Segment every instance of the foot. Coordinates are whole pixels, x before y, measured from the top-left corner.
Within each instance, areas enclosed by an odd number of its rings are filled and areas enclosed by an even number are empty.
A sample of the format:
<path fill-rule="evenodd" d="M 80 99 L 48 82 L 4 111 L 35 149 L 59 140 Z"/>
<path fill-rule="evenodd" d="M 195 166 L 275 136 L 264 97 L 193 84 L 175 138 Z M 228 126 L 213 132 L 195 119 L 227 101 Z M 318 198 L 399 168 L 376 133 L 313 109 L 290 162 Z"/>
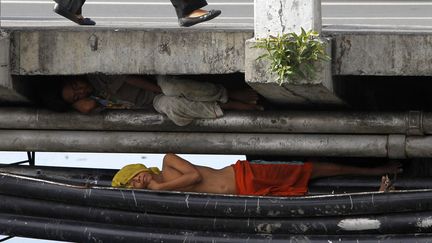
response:
<path fill-rule="evenodd" d="M 259 98 L 259 96 L 258 94 L 255 90 L 251 89 L 243 89 L 239 90 L 232 90 L 228 91 L 228 96 L 231 100 L 232 99 L 248 103 L 254 103 L 256 104 Z"/>
<path fill-rule="evenodd" d="M 382 176 L 381 181 L 381 183 L 379 189 L 380 192 L 387 192 L 395 189 L 393 185 L 392 184 L 391 180 L 389 179 L 388 175 L 384 175 L 386 176 Z"/>
<path fill-rule="evenodd" d="M 63 7 L 58 4 L 55 4 L 53 11 L 58 14 L 80 25 L 94 25 L 96 24 L 95 21 L 94 21 L 89 18 L 84 18 L 81 14 L 71 13 L 68 9 Z"/>
<path fill-rule="evenodd" d="M 204 15 L 208 13 L 208 11 L 206 10 L 200 9 L 198 9 L 194 11 L 187 16 L 187 17 L 192 18 L 199 17 Z"/>
<path fill-rule="evenodd" d="M 186 17 L 180 18 L 179 19 L 179 25 L 183 27 L 189 27 L 202 22 L 208 21 L 220 15 L 222 11 L 218 10 L 212 10 L 208 11 L 200 9 L 194 11 Z"/>
<path fill-rule="evenodd" d="M 262 106 L 255 104 L 246 103 L 238 101 L 229 100 L 227 103 L 220 104 L 221 108 L 225 110 L 257 110 L 261 111 L 265 109 Z"/>

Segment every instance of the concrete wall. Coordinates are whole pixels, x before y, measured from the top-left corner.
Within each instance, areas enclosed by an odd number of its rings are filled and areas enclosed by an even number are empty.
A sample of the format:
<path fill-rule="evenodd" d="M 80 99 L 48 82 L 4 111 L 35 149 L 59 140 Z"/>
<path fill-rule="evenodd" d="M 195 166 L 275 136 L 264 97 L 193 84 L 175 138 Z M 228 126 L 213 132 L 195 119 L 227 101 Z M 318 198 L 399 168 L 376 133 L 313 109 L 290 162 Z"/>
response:
<path fill-rule="evenodd" d="M 24 75 L 31 75 L 40 74 L 44 75 L 61 74 L 81 74 L 97 72 L 116 74 L 217 74 L 243 72 L 244 66 L 244 50 L 245 40 L 251 38 L 253 34 L 249 31 L 219 30 L 176 29 L 171 30 L 149 29 L 143 30 L 135 29 L 131 30 L 113 29 L 106 30 L 102 29 L 93 29 L 89 30 L 80 28 L 64 30 L 56 29 L 24 29 L 11 31 L 11 36 L 14 43 L 12 53 L 13 65 L 11 70 L 13 74 Z"/>
<path fill-rule="evenodd" d="M 210 74 L 244 72 L 245 66 L 245 41 L 253 36 L 253 30 L 224 30 L 180 29 L 166 30 L 152 29 L 148 30 L 138 29 L 125 30 L 85 29 L 17 29 L 6 29 L 2 36 L 10 34 L 10 39 L 2 37 L 2 70 L 7 64 L 7 47 L 11 41 L 10 67 L 12 74 L 23 75 L 33 75 L 80 74 L 96 72 L 101 72 L 117 74 L 127 73 L 168 74 Z M 333 44 L 333 75 L 397 75 L 401 76 L 414 75 L 421 75 L 428 76 L 432 75 L 432 31 L 400 32 L 371 31 L 367 29 L 324 30 L 322 35 L 331 37 Z"/>
<path fill-rule="evenodd" d="M 375 75 L 398 76 L 432 76 L 432 31 L 418 32 L 376 32 L 357 31 L 355 32 L 346 31 L 329 33 L 334 37 L 334 48 L 333 75 Z"/>

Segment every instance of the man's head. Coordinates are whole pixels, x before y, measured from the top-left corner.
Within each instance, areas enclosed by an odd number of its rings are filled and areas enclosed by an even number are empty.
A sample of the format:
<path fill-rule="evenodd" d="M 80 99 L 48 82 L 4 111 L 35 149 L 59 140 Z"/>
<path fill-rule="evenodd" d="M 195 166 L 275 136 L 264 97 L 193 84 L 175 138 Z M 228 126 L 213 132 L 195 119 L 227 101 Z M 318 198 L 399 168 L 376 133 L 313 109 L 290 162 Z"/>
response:
<path fill-rule="evenodd" d="M 125 166 L 116 173 L 112 180 L 112 187 L 123 187 L 130 188 L 145 189 L 152 178 L 152 175 L 156 175 L 160 174 L 160 170 L 156 167 L 152 167 L 148 168 L 141 164 L 131 164 Z"/>
<path fill-rule="evenodd" d="M 74 77 L 76 78 L 69 79 L 64 82 L 62 90 L 62 97 L 64 101 L 70 104 L 74 103 L 79 100 L 82 99 L 89 97 L 92 92 L 93 92 L 93 88 L 90 83 L 86 80 L 80 77 Z"/>

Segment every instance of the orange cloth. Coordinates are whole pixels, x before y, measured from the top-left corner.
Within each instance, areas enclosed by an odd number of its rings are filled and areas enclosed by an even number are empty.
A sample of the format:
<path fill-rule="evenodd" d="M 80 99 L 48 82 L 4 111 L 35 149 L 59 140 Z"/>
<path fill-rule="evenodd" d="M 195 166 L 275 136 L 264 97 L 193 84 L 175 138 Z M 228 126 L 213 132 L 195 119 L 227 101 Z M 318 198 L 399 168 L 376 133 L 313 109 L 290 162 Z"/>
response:
<path fill-rule="evenodd" d="M 286 196 L 296 196 L 305 195 L 308 190 L 308 183 L 310 179 L 312 170 L 312 162 L 284 164 L 280 163 L 274 164 L 253 164 L 248 161 L 239 160 L 237 163 L 232 165 L 234 169 L 237 193 L 239 195 L 263 195 Z"/>

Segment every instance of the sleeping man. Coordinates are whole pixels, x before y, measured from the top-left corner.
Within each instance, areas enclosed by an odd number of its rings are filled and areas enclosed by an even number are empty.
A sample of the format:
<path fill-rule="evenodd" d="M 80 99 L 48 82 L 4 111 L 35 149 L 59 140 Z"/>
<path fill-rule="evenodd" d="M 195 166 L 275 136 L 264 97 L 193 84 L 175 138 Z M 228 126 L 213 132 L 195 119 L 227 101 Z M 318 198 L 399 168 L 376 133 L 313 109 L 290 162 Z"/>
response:
<path fill-rule="evenodd" d="M 402 171 L 400 163 L 390 163 L 382 166 L 371 168 L 356 167 L 322 162 L 262 163 L 258 164 L 247 161 L 238 161 L 234 164 L 221 169 L 215 169 L 203 166 L 195 165 L 184 159 L 174 154 L 169 153 L 165 155 L 163 160 L 162 171 L 155 167 L 148 168 L 141 164 L 135 164 L 127 165 L 117 172 L 112 181 L 112 186 L 117 187 L 141 189 L 193 192 L 222 194 L 270 196 L 299 196 L 307 194 L 309 180 L 317 178 L 341 175 L 363 175 L 367 176 L 376 175 L 383 175 L 393 173 L 399 173 Z"/>
<path fill-rule="evenodd" d="M 249 88 L 235 90 L 226 88 L 220 84 L 208 82 L 203 82 L 175 76 L 159 75 L 152 80 L 145 76 L 127 75 L 128 76 L 95 74 L 84 76 L 74 76 L 63 81 L 37 87 L 38 95 L 46 107 L 56 111 L 65 111 L 70 107 L 84 114 L 92 113 L 105 109 L 154 109 L 158 112 L 165 115 L 177 125 L 184 126 L 189 124 L 195 119 L 211 119 L 222 117 L 224 110 L 263 110 L 262 106 L 256 104 L 259 96 L 255 91 Z"/>

